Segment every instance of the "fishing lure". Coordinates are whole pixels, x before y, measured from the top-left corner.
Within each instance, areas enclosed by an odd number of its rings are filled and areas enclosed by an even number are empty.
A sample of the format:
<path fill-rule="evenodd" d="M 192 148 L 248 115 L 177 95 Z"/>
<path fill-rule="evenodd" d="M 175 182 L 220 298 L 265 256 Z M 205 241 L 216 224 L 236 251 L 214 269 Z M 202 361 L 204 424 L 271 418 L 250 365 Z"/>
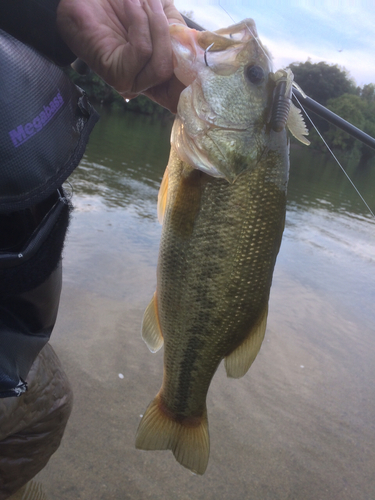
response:
<path fill-rule="evenodd" d="M 308 135 L 308 130 L 306 126 L 300 109 L 295 106 L 292 102 L 292 87 L 298 85 L 293 81 L 294 75 L 290 69 L 279 70 L 275 73 L 270 75 L 275 82 L 275 86 L 273 94 L 273 104 L 270 115 L 270 124 L 273 131 L 280 132 L 286 127 L 287 127 L 293 136 L 305 145 L 309 145 L 310 141 L 304 136 Z"/>

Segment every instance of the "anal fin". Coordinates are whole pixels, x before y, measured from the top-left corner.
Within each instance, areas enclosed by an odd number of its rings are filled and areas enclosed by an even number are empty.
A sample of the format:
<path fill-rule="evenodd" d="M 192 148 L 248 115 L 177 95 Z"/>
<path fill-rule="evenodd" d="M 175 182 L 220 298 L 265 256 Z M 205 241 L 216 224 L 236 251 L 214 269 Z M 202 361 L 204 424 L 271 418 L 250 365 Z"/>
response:
<path fill-rule="evenodd" d="M 258 321 L 242 344 L 237 347 L 232 353 L 225 358 L 225 368 L 228 377 L 235 378 L 240 378 L 246 374 L 257 355 L 259 351 L 264 338 L 266 328 L 268 311 L 268 304 L 264 310 Z"/>
<path fill-rule="evenodd" d="M 162 346 L 164 341 L 160 327 L 158 316 L 157 307 L 157 297 L 155 292 L 153 297 L 146 309 L 143 317 L 142 324 L 142 337 L 147 345 L 151 352 L 156 353 Z"/>

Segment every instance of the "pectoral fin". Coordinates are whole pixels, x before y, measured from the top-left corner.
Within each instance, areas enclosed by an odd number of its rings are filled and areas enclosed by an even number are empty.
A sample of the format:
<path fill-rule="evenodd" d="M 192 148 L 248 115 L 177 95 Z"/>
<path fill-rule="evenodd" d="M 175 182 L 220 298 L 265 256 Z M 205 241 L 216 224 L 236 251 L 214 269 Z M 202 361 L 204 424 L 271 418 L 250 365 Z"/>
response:
<path fill-rule="evenodd" d="M 163 343 L 163 338 L 159 322 L 157 308 L 157 298 L 156 291 L 151 301 L 147 307 L 144 314 L 142 324 L 142 337 L 147 345 L 151 352 L 155 353 L 162 347 Z"/>
<path fill-rule="evenodd" d="M 162 180 L 159 190 L 158 196 L 157 211 L 159 223 L 162 224 L 166 207 L 167 198 L 168 186 L 168 168 L 167 166 Z"/>
<path fill-rule="evenodd" d="M 260 349 L 265 334 L 268 310 L 268 304 L 259 320 L 250 332 L 248 336 L 239 347 L 236 348 L 230 355 L 225 358 L 225 367 L 228 377 L 235 378 L 239 378 L 245 375 L 248 370 L 255 359 Z"/>

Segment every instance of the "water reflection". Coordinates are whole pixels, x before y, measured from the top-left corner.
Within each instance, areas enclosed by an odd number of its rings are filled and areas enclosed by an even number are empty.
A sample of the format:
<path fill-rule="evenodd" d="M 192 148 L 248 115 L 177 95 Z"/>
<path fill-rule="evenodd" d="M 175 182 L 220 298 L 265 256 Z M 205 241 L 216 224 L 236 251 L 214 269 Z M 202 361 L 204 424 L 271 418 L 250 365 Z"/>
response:
<path fill-rule="evenodd" d="M 279 260 L 280 265 L 285 264 L 293 275 L 298 274 L 300 281 L 326 293 L 333 301 L 342 300 L 341 304 L 353 309 L 369 327 L 375 322 L 375 311 L 373 307 L 374 283 L 371 274 L 375 267 L 375 220 L 339 167 L 334 161 L 317 153 L 296 148 L 291 151 L 291 169 L 288 193 L 288 202 L 287 219 L 283 245 Z M 374 212 L 375 206 L 374 187 L 375 183 L 375 162 L 359 169 L 355 164 L 346 166 L 346 170 L 358 189 Z"/>
<path fill-rule="evenodd" d="M 291 167 L 288 191 L 288 207 L 292 209 L 295 205 L 297 208 L 308 209 L 312 207 L 323 207 L 328 211 L 361 215 L 370 220 L 372 216 L 340 168 L 333 159 L 328 156 L 294 145 L 291 151 Z M 346 172 L 370 207 L 373 212 L 375 208 L 375 195 L 374 191 L 375 179 L 375 160 L 359 168 L 356 163 L 344 164 Z"/>
<path fill-rule="evenodd" d="M 153 498 L 210 499 L 226 498 L 330 500 L 375 498 L 375 437 L 373 424 L 375 417 L 375 371 L 374 300 L 375 252 L 374 221 L 338 167 L 319 155 L 305 154 L 304 148 L 293 149 L 286 228 L 274 275 L 266 340 L 250 373 L 240 380 L 228 380 L 221 366 L 214 379 L 208 397 L 211 440 L 211 462 L 204 477 L 194 477 L 176 464 L 171 452 L 143 453 L 134 449 L 134 438 L 140 414 L 158 390 L 162 375 L 162 355 L 151 355 L 139 335 L 142 314 L 154 291 L 160 228 L 156 218 L 156 201 L 159 184 L 168 160 L 170 127 L 135 115 L 104 115 L 92 134 L 83 162 L 71 178 L 76 208 L 65 251 L 65 278 L 60 314 L 52 342 L 58 352 L 74 386 L 75 408 L 62 446 L 39 477 L 51 499 L 80 498 Z M 375 169 L 350 172 L 359 189 L 374 210 Z"/>
<path fill-rule="evenodd" d="M 74 192 L 80 197 L 97 195 L 104 204 L 109 207 L 122 207 L 133 205 L 138 208 L 139 215 L 149 217 L 151 212 L 146 208 L 150 201 L 154 202 L 169 155 L 169 140 L 172 122 L 160 122 L 152 117 L 111 113 L 109 117 L 107 112 L 103 109 L 101 118 L 92 135 L 89 146 L 79 168 L 74 173 L 70 180 L 74 187 Z"/>

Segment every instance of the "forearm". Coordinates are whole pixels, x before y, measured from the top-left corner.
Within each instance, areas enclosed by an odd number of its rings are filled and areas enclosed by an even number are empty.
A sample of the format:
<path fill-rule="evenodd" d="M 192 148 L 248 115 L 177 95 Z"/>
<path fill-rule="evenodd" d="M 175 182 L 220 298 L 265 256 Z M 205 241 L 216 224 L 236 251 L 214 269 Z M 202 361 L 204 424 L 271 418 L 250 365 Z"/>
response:
<path fill-rule="evenodd" d="M 67 65 L 74 61 L 75 57 L 73 53 L 63 41 L 58 32 L 56 24 L 56 12 L 59 0 L 0 0 L 0 28 L 9 33 L 16 38 L 31 45 L 56 63 L 62 66 Z"/>

